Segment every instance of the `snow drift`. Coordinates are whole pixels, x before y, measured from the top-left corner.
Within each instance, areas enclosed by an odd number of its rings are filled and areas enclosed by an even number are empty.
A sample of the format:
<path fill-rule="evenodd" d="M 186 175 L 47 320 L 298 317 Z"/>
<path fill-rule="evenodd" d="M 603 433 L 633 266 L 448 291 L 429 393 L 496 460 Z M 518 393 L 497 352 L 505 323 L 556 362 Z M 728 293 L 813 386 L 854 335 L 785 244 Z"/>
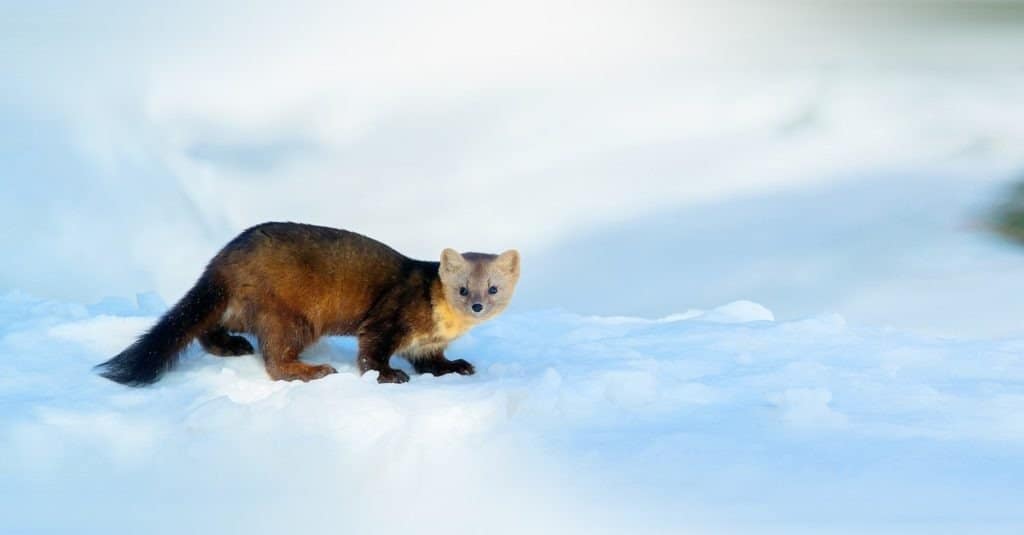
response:
<path fill-rule="evenodd" d="M 1024 475 L 1024 363 L 1022 338 L 991 341 L 950 340 L 851 326 L 835 314 L 781 323 L 761 304 L 743 302 L 651 320 L 632 317 L 590 317 L 555 311 L 509 314 L 475 330 L 452 347 L 451 355 L 476 363 L 477 376 L 416 376 L 406 385 L 382 385 L 355 372 L 353 340 L 328 338 L 307 352 L 306 360 L 331 363 L 340 373 L 309 384 L 271 382 L 256 357 L 216 358 L 191 348 L 178 368 L 152 387 L 132 390 L 90 374 L 90 367 L 120 350 L 153 322 L 163 306 L 151 295 L 140 296 L 138 305 L 113 298 L 92 306 L 41 300 L 13 292 L 0 301 L 0 532 L 210 532 L 481 533 L 571 532 L 578 533 L 831 532 L 874 530 L 904 533 L 972 529 L 1012 532 L 1022 525 L 1020 477 Z"/>

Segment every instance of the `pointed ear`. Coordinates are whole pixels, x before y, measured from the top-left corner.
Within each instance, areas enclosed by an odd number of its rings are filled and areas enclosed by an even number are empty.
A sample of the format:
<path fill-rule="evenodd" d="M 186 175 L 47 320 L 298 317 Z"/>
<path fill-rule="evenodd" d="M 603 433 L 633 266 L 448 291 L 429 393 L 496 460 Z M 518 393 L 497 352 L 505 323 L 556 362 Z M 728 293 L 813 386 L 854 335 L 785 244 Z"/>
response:
<path fill-rule="evenodd" d="M 441 252 L 440 267 L 440 272 L 443 274 L 455 273 L 464 267 L 466 261 L 460 253 L 450 248 L 446 248 Z"/>
<path fill-rule="evenodd" d="M 520 265 L 520 256 L 518 250 L 511 249 L 500 254 L 495 261 L 496 265 L 502 270 L 515 277 L 519 277 Z"/>

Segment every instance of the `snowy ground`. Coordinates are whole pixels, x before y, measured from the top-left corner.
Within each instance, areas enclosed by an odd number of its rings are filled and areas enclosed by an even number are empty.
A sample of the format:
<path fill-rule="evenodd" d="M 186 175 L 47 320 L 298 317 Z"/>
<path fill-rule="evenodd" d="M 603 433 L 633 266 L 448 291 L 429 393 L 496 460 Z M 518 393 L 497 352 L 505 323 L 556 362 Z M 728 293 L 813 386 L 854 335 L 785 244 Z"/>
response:
<path fill-rule="evenodd" d="M 308 351 L 308 360 L 331 362 L 341 373 L 309 384 L 269 382 L 257 357 L 215 358 L 193 347 L 177 369 L 151 388 L 129 389 L 90 374 L 90 367 L 125 346 L 165 306 L 155 295 L 141 295 L 138 304 L 113 298 L 92 306 L 41 300 L 10 292 L 0 300 L 0 530 L 5 533 L 247 532 L 642 533 L 770 532 L 1019 533 L 1024 524 L 1024 419 L 1024 338 L 989 340 L 943 339 L 849 325 L 837 314 L 778 323 L 766 307 L 742 301 L 704 312 L 693 310 L 655 320 L 626 317 L 589 317 L 554 311 L 511 313 L 477 329 L 456 344 L 450 354 L 475 361 L 479 373 L 472 377 L 415 377 L 406 385 L 381 385 L 354 372 L 354 347 L 350 339 L 328 339 Z"/>
<path fill-rule="evenodd" d="M 1024 7 L 1018 2 L 699 2 L 443 2 L 249 2 L 21 2 L 0 16 L 0 533 L 925 533 L 1024 533 L 1024 261 L 1019 250 L 986 235 L 980 222 L 1006 182 L 1023 175 Z M 92 375 L 90 368 L 123 348 L 191 285 L 201 265 L 239 231 L 266 220 L 296 220 L 358 230 L 421 259 L 445 248 L 522 251 L 525 269 L 512 310 L 454 345 L 451 354 L 476 363 L 476 377 L 415 377 L 406 385 L 383 385 L 355 374 L 353 341 L 332 338 L 309 350 L 308 360 L 330 361 L 341 373 L 310 384 L 271 383 L 257 357 L 217 359 L 192 348 L 177 370 L 149 389 L 128 389 Z M 144 291 L 139 299 L 99 298 Z"/>

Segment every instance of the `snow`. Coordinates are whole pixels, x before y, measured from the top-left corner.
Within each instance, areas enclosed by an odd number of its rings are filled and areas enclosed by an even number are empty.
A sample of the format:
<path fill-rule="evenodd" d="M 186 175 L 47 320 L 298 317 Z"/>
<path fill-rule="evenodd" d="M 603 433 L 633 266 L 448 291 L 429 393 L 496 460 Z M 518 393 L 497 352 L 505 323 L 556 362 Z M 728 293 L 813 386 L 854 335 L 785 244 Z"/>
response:
<path fill-rule="evenodd" d="M 88 306 L 7 293 L 0 300 L 0 526 L 5 533 L 203 532 L 500 533 L 659 533 L 1020 532 L 1024 468 L 1024 339 L 949 339 L 849 324 L 836 314 L 776 322 L 768 307 L 744 301 L 659 318 L 585 316 L 557 310 L 509 313 L 457 340 L 449 353 L 476 363 L 476 376 L 415 376 L 405 385 L 381 385 L 355 371 L 352 339 L 327 338 L 306 352 L 306 360 L 332 363 L 340 373 L 308 384 L 269 381 L 258 357 L 217 358 L 191 347 L 177 368 L 153 387 L 132 390 L 90 374 L 90 367 L 120 349 L 155 320 L 155 298 L 110 299 Z"/>
<path fill-rule="evenodd" d="M 437 6 L 399 0 L 370 7 L 309 0 L 285 8 L 250 2 L 243 18 L 231 2 L 128 3 L 111 0 L 100 5 L 19 3 L 0 22 L 0 321 L 0 533 L 979 533 L 1023 533 L 1024 497 L 1024 267 L 1020 250 L 983 233 L 982 216 L 1021 170 L 1024 127 L 1021 8 L 1006 2 L 690 2 L 635 3 L 455 2 Z M 340 373 L 306 385 L 268 381 L 259 357 L 215 358 L 192 346 L 176 370 L 152 387 L 132 390 L 100 379 L 90 369 L 126 346 L 195 281 L 203 264 L 241 229 L 266 220 L 294 220 L 357 230 L 420 259 L 444 249 L 523 252 L 524 272 L 510 311 L 459 340 L 450 352 L 477 365 L 475 377 L 420 377 L 405 385 L 378 385 L 373 374 L 356 375 L 352 339 L 327 339 L 306 351 L 306 360 L 331 363 Z"/>
<path fill-rule="evenodd" d="M 0 251 L 17 251 L 17 262 L 0 262 L 0 288 L 83 302 L 150 289 L 168 298 L 188 290 L 201 266 L 242 229 L 267 220 L 296 220 L 358 230 L 417 258 L 434 258 L 444 247 L 495 252 L 516 246 L 537 269 L 526 270 L 520 303 L 605 315 L 664 316 L 681 306 L 709 308 L 742 298 L 770 304 L 781 319 L 838 311 L 850 318 L 903 322 L 932 310 L 974 304 L 969 296 L 904 310 L 876 302 L 893 293 L 929 294 L 927 272 L 909 263 L 937 242 L 935 230 L 965 225 L 961 202 L 1018 173 L 1024 141 L 1024 76 L 1019 59 L 1024 40 L 1012 5 L 1003 11 L 955 2 L 824 2 L 672 1 L 638 8 L 632 3 L 516 2 L 454 2 L 440 10 L 401 0 L 372 8 L 310 0 L 286 10 L 259 2 L 239 18 L 235 3 L 191 0 L 162 5 L 111 0 L 107 10 L 73 2 L 52 11 L 33 2 L 8 7 L 13 15 L 1 18 L 0 88 L 0 187 Z M 579 291 L 576 284 L 625 269 L 646 274 L 600 292 Z M 1024 288 L 1016 262 L 1000 262 L 1000 281 Z M 927 254 L 945 272 L 956 255 Z M 409 224 L 427 206 L 428 219 Z M 935 326 L 931 314 L 916 327 Z"/>

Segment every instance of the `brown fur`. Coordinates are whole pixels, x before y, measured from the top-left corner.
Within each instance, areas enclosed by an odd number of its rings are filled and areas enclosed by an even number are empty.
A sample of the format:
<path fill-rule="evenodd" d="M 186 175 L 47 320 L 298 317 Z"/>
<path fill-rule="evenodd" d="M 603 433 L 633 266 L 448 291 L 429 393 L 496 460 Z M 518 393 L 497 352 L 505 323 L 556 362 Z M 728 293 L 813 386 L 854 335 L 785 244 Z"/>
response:
<path fill-rule="evenodd" d="M 198 338 L 205 349 L 214 355 L 229 356 L 251 353 L 254 348 L 243 338 L 228 331 L 251 333 L 257 337 L 269 376 L 275 379 L 308 381 L 336 372 L 330 365 L 311 365 L 298 360 L 302 350 L 324 335 L 357 335 L 359 371 L 377 370 L 380 382 L 407 382 L 407 374 L 390 367 L 388 358 L 397 353 L 409 358 L 418 373 L 474 373 L 473 366 L 464 360 L 449 361 L 443 353 L 449 343 L 475 325 L 501 312 L 507 305 L 519 276 L 519 255 L 514 250 L 497 255 L 443 251 L 441 262 L 415 261 L 377 241 L 345 230 L 291 223 L 266 223 L 244 231 L 213 258 L 196 288 L 170 312 L 149 333 L 154 336 L 166 321 L 178 320 L 185 332 L 174 338 L 175 354 L 181 347 L 179 338 Z M 134 346 L 105 364 L 108 378 L 131 384 L 150 383 L 149 374 L 132 373 L 134 363 L 144 358 L 130 353 Z M 207 298 L 203 306 L 188 307 L 188 298 Z M 161 345 L 144 337 L 135 345 Z M 492 285 L 498 289 L 495 295 L 487 291 Z M 474 303 L 483 308 L 479 313 L 473 310 Z M 171 327 L 166 328 L 169 334 L 179 334 Z"/>

